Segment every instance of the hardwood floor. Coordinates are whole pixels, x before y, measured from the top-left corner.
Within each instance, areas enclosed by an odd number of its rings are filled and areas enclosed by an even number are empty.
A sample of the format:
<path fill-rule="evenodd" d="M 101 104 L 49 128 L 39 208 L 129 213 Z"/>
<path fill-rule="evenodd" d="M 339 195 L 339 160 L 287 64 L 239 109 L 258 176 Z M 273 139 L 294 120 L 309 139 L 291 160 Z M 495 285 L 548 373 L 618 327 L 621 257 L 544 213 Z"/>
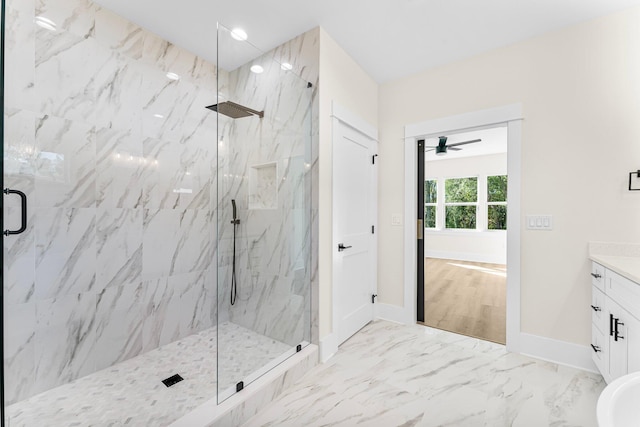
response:
<path fill-rule="evenodd" d="M 502 344 L 506 343 L 506 265 L 429 258 L 425 258 L 425 325 Z"/>

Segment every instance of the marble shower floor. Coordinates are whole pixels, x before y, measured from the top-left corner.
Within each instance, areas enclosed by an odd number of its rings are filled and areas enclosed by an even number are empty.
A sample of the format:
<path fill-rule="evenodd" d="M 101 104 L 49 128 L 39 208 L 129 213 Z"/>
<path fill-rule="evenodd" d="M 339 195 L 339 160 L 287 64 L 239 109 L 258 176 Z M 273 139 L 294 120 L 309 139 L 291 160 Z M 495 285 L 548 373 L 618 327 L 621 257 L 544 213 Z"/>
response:
<path fill-rule="evenodd" d="M 164 426 L 179 418 L 215 396 L 217 387 L 216 336 L 217 331 L 215 327 L 151 351 L 108 368 L 12 405 L 7 408 L 9 419 L 8 427 L 107 426 Z M 231 386 L 238 380 L 286 352 L 290 346 L 229 322 L 220 324 L 220 347 L 225 348 L 228 343 L 233 343 L 234 350 L 220 353 L 221 377 L 236 380 L 222 387 Z M 185 379 L 169 389 L 160 381 L 178 372 Z"/>
<path fill-rule="evenodd" d="M 341 346 L 339 352 L 325 364 L 318 365 L 293 387 L 286 391 L 267 408 L 245 423 L 245 427 L 268 426 L 452 426 L 458 427 L 540 426 L 596 426 L 596 401 L 606 384 L 600 375 L 506 352 L 504 346 L 418 325 L 406 326 L 375 320 Z"/>

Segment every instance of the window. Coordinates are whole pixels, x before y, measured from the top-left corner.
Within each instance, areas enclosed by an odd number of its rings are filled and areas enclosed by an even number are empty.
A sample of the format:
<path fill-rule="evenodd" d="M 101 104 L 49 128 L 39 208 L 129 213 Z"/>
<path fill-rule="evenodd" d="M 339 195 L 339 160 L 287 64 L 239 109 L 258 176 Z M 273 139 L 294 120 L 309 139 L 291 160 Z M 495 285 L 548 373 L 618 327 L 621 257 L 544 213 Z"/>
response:
<path fill-rule="evenodd" d="M 481 174 L 475 177 L 459 177 L 449 178 L 432 176 L 425 180 L 424 191 L 424 228 L 430 230 L 460 230 L 503 231 L 507 229 L 507 175 L 489 175 Z"/>
<path fill-rule="evenodd" d="M 506 230 L 507 210 L 507 175 L 499 175 L 495 176 L 487 176 L 487 211 L 488 215 L 487 222 L 487 228 L 490 230 Z"/>
<path fill-rule="evenodd" d="M 452 229 L 476 229 L 476 217 L 478 197 L 478 177 L 469 177 L 467 178 L 454 178 L 445 180 L 445 228 Z"/>
<path fill-rule="evenodd" d="M 425 180 L 424 192 L 425 208 L 424 214 L 425 228 L 436 228 L 437 195 L 437 180 Z"/>

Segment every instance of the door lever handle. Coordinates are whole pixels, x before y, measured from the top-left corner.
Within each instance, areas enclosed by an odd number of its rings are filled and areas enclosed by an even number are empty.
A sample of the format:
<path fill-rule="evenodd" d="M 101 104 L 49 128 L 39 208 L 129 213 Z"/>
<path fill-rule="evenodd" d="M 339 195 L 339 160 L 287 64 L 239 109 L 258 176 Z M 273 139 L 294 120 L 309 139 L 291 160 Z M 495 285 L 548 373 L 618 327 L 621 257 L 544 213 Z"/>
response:
<path fill-rule="evenodd" d="M 338 247 L 338 251 L 340 252 L 350 248 L 352 248 L 352 246 L 344 246 L 344 244 L 343 243 L 339 243 Z"/>

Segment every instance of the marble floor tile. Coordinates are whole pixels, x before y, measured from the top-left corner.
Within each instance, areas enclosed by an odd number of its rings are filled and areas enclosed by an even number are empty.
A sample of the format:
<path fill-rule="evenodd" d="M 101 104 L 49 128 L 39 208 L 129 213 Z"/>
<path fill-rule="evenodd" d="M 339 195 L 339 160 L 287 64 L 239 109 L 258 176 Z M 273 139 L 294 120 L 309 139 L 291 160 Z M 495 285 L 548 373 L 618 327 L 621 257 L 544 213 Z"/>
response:
<path fill-rule="evenodd" d="M 585 427 L 596 426 L 596 402 L 606 384 L 600 375 L 506 352 L 505 346 L 417 325 L 405 326 L 383 321 L 375 321 L 368 325 L 341 346 L 339 352 L 325 364 L 318 365 L 294 386 L 286 391 L 267 408 L 245 423 L 245 427 L 270 426 L 425 426 L 485 426 L 489 427 L 512 426 L 576 426 Z"/>
<path fill-rule="evenodd" d="M 221 383 L 220 388 L 225 389 L 289 350 L 290 346 L 258 334 L 233 323 L 225 322 L 220 325 L 219 331 L 214 327 L 159 348 L 9 406 L 7 412 L 10 427 L 113 426 L 165 426 L 191 411 L 216 395 L 218 378 L 231 378 L 235 382 L 227 384 Z M 221 352 L 218 365 L 216 361 L 217 340 L 222 344 L 232 342 L 236 348 L 244 350 L 232 353 Z M 180 374 L 184 380 L 168 388 L 160 381 L 176 373 Z"/>

